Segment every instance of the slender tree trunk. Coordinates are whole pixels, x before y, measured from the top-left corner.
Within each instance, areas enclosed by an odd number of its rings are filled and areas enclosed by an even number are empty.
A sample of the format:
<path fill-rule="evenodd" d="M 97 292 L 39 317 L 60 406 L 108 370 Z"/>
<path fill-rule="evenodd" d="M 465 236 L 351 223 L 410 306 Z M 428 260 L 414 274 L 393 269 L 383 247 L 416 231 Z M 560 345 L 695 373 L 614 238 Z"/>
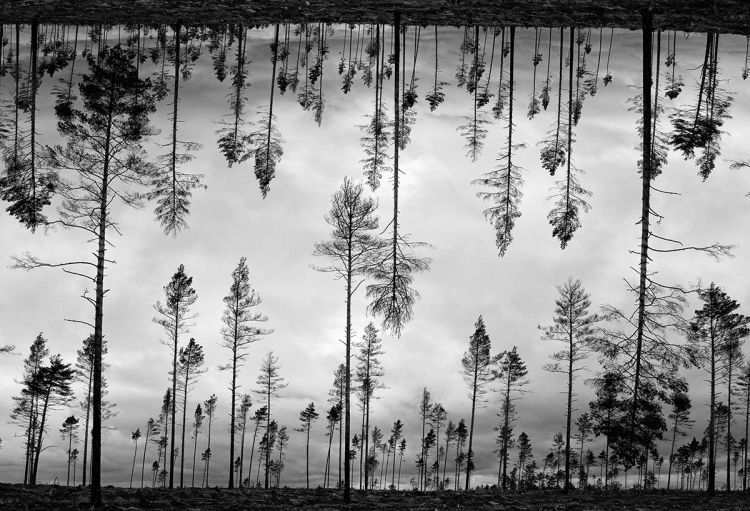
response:
<path fill-rule="evenodd" d="M 471 466 L 473 455 L 472 449 L 473 441 L 473 435 L 475 412 L 477 390 L 478 370 L 478 360 L 475 355 L 475 364 L 473 380 L 472 393 L 471 418 L 469 432 L 469 443 L 467 457 L 467 462 L 465 484 L 465 489 L 467 492 L 470 488 L 470 478 Z"/>
<path fill-rule="evenodd" d="M 329 483 L 331 467 L 330 460 L 331 462 L 331 452 L 333 436 L 335 432 L 335 421 L 331 423 L 331 428 L 329 432 L 329 442 L 326 463 L 326 467 L 324 479 L 324 488 L 327 488 Z"/>
<path fill-rule="evenodd" d="M 235 319 L 234 330 L 234 334 L 232 352 L 233 359 L 232 363 L 231 406 L 230 432 L 229 453 L 229 465 L 228 488 L 234 488 L 234 464 L 235 442 L 235 407 L 236 403 L 237 377 L 237 359 L 238 323 Z M 268 479 L 266 476 L 266 488 L 268 488 Z M 270 407 L 269 409 L 269 417 L 270 415 Z"/>
<path fill-rule="evenodd" d="M 676 439 L 677 432 L 678 428 L 678 418 L 676 413 L 675 420 L 673 431 L 673 437 L 671 445 L 669 460 L 668 477 L 667 490 L 671 489 L 670 488 L 671 478 L 671 474 L 672 462 L 674 454 L 674 450 Z"/>
<path fill-rule="evenodd" d="M 502 475 L 501 487 L 504 492 L 506 489 L 508 452 L 510 439 L 510 413 L 511 409 L 510 392 L 510 376 L 508 376 L 507 384 L 505 392 L 504 429 L 502 433 L 503 436 L 501 453 Z"/>
<path fill-rule="evenodd" d="M 88 382 L 88 390 L 86 400 L 86 414 L 84 436 L 83 465 L 82 463 L 82 486 L 85 487 L 87 480 L 87 465 L 88 455 L 89 437 L 91 433 L 89 429 L 90 422 L 92 395 L 93 373 L 93 363 L 89 369 Z"/>
<path fill-rule="evenodd" d="M 642 122 L 643 126 L 642 143 L 642 170 L 641 174 L 642 188 L 641 233 L 639 275 L 638 310 L 633 398 L 630 415 L 630 430 L 634 431 L 636 424 L 636 420 L 640 387 L 642 349 L 645 323 L 645 319 L 648 254 L 649 241 L 651 176 L 652 170 L 651 126 L 652 120 L 651 95 L 652 81 L 652 22 L 650 10 L 644 10 L 642 14 L 643 18 L 642 43 L 642 65 L 643 105 Z"/>
<path fill-rule="evenodd" d="M 306 488 L 309 489 L 309 447 L 310 431 L 311 423 L 308 423 L 307 427 L 306 448 Z M 277 26 L 277 32 L 278 30 L 278 24 Z"/>
<path fill-rule="evenodd" d="M 732 398 L 732 374 L 733 352 L 730 350 L 730 354 L 727 358 L 728 373 L 727 376 L 727 403 L 728 409 L 726 438 L 727 452 L 726 459 L 727 463 L 726 478 L 726 483 L 727 491 L 731 491 L 731 469 L 730 471 L 731 464 L 732 440 L 731 433 L 732 411 L 731 396 Z"/>
<path fill-rule="evenodd" d="M 267 419 L 267 426 L 266 430 L 267 442 L 265 452 L 265 489 L 268 489 L 270 485 L 270 474 L 269 470 L 270 464 L 270 454 L 271 450 L 270 439 L 270 428 L 271 406 L 271 395 L 272 391 L 271 386 L 271 381 L 269 377 L 267 392 L 267 406 L 268 410 Z"/>
<path fill-rule="evenodd" d="M 247 414 L 243 418 L 242 428 L 240 442 L 240 456 L 239 454 L 240 461 L 238 475 L 239 480 L 238 483 L 238 487 L 242 487 L 242 477 L 244 465 L 244 451 L 246 430 L 247 418 Z M 245 415 L 247 412 L 245 410 Z"/>
<path fill-rule="evenodd" d="M 191 488 L 195 487 L 194 483 L 195 477 L 196 458 L 197 452 L 197 446 L 198 432 L 197 426 L 194 430 L 194 450 L 192 468 L 191 484 Z"/>
<path fill-rule="evenodd" d="M 132 488 L 132 484 L 134 473 L 135 465 L 137 454 L 137 438 L 136 440 L 134 450 L 134 454 L 131 472 L 130 484 L 129 487 Z"/>
<path fill-rule="evenodd" d="M 570 467 L 570 448 L 572 409 L 573 381 L 573 361 L 574 353 L 572 323 L 573 322 L 569 321 L 568 339 L 569 343 L 568 378 L 566 421 L 566 441 L 565 464 L 565 480 L 564 491 L 568 492 L 571 486 Z M 570 131 L 571 129 L 572 112 L 571 108 L 572 104 L 572 87 L 569 93 L 569 114 L 568 139 L 569 149 L 572 135 Z M 571 60 L 569 79 L 569 84 L 572 84 L 573 67 Z M 583 454 L 583 434 L 581 440 L 582 447 L 581 454 L 581 462 Z M 570 162 L 570 151 L 568 154 L 568 162 Z M 572 41 L 571 39 L 571 56 L 572 57 Z M 574 31 L 571 28 L 571 38 Z M 567 175 L 570 176 L 570 170 Z"/>
<path fill-rule="evenodd" d="M 141 483 L 141 488 L 145 487 L 144 486 L 145 463 L 146 451 L 147 451 L 148 441 L 150 436 L 150 432 L 148 426 L 147 429 L 144 444 L 142 460 Z M 85 476 L 85 471 L 84 473 L 84 478 Z"/>
<path fill-rule="evenodd" d="M 248 475 L 248 484 L 250 485 L 253 461 L 254 454 L 257 435 L 257 432 L 259 428 L 260 421 L 256 421 L 256 424 L 254 432 L 253 439 L 250 456 Z"/>
<path fill-rule="evenodd" d="M 44 397 L 38 435 L 36 442 L 33 465 L 32 468 L 31 485 L 36 485 L 38 466 L 40 455 L 42 448 L 43 436 L 45 427 L 46 417 L 51 390 L 52 389 L 48 388 Z"/>
<path fill-rule="evenodd" d="M 400 490 L 400 481 L 402 462 L 403 458 L 403 454 L 400 454 L 399 461 L 398 475 L 397 486 L 397 490 Z"/>
<path fill-rule="evenodd" d="M 66 486 L 70 486 L 70 465 L 71 461 L 72 441 L 72 429 L 69 433 L 69 447 L 67 453 L 68 457 L 67 462 L 67 471 Z M 132 471 L 131 473 L 131 488 L 132 486 Z M 133 466 L 134 469 L 134 463 Z M 135 461 L 135 456 L 134 459 Z"/>
<path fill-rule="evenodd" d="M 212 454 L 210 449 L 211 445 L 211 429 L 213 416 L 209 414 L 208 427 L 208 434 L 207 447 L 208 455 L 206 460 L 205 469 L 205 486 L 207 487 L 209 486 L 210 466 L 210 461 Z"/>
<path fill-rule="evenodd" d="M 707 493 L 710 495 L 715 492 L 715 438 L 716 434 L 715 409 L 716 405 L 715 401 L 716 371 L 716 359 L 714 322 L 712 318 L 710 326 L 710 404 L 709 427 L 708 433 L 709 439 L 708 479 Z"/>
<path fill-rule="evenodd" d="M 746 395 L 745 430 L 745 440 L 743 459 L 743 474 L 742 485 L 743 491 L 747 491 L 747 473 L 748 465 L 747 461 L 748 451 L 748 437 L 750 422 L 750 382 L 747 383 L 746 390 Z"/>
<path fill-rule="evenodd" d="M 181 458 L 180 469 L 180 488 L 184 488 L 184 473 L 185 451 L 186 412 L 187 408 L 188 389 L 190 374 L 190 357 L 188 356 L 184 358 L 186 362 L 185 367 L 185 377 L 183 393 L 182 427 L 181 438 L 181 443 L 180 454 Z"/>

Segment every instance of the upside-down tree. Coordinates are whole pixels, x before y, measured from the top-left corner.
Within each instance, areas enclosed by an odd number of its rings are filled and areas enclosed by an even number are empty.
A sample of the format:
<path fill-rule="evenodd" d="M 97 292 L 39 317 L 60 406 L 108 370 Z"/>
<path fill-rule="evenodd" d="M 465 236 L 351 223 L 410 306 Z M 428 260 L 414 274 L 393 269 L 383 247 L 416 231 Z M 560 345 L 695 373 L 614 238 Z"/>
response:
<path fill-rule="evenodd" d="M 266 322 L 268 318 L 253 309 L 261 303 L 260 297 L 250 284 L 249 277 L 249 270 L 246 263 L 246 258 L 242 257 L 231 275 L 232 281 L 228 295 L 223 298 L 225 308 L 222 318 L 224 325 L 221 330 L 222 337 L 221 346 L 231 350 L 231 362 L 220 367 L 219 369 L 231 371 L 230 389 L 231 393 L 231 411 L 229 462 L 229 488 L 233 488 L 233 469 L 235 457 L 235 416 L 236 398 L 239 387 L 238 378 L 239 372 L 248 354 L 249 345 L 260 340 L 264 336 L 270 334 L 272 330 L 260 328 L 254 324 Z"/>
<path fill-rule="evenodd" d="M 401 44 L 401 37 L 400 13 L 396 12 L 394 23 L 394 39 L 395 59 L 394 92 L 393 159 L 393 215 L 390 224 L 392 235 L 390 244 L 381 246 L 372 274 L 374 283 L 367 285 L 366 295 L 370 300 L 367 312 L 382 318 L 382 328 L 397 336 L 401 334 L 404 325 L 412 318 L 414 305 L 419 296 L 418 292 L 412 287 L 414 274 L 426 271 L 430 268 L 430 258 L 415 256 L 415 249 L 424 248 L 427 244 L 410 240 L 409 235 L 399 231 L 399 184 L 400 174 L 404 172 L 399 166 L 399 151 L 405 147 L 407 138 L 405 110 L 413 113 L 413 109 L 406 107 L 416 101 L 415 82 L 414 76 L 419 40 L 419 31 L 415 38 L 414 63 L 409 95 L 402 91 L 404 83 L 400 83 L 401 71 L 399 60 Z"/>
<path fill-rule="evenodd" d="M 507 139 L 503 152 L 497 159 L 498 163 L 496 170 L 485 173 L 483 177 L 471 183 L 488 187 L 496 191 L 478 191 L 477 196 L 486 201 L 490 201 L 494 204 L 484 211 L 485 217 L 493 224 L 496 234 L 496 244 L 500 256 L 504 255 L 512 240 L 512 232 L 516 219 L 520 217 L 519 204 L 522 196 L 521 187 L 523 180 L 521 176 L 521 168 L 514 163 L 514 153 L 525 145 L 516 143 L 513 139 L 513 133 L 515 126 L 513 119 L 514 95 L 514 66 L 515 44 L 515 27 L 510 27 L 509 89 L 508 102 Z"/>

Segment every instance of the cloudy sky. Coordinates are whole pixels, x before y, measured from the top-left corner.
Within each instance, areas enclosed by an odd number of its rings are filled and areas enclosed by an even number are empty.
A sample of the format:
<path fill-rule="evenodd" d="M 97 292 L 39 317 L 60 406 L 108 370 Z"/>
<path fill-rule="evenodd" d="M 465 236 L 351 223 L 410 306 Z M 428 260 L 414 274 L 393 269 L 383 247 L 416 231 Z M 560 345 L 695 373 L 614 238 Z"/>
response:
<path fill-rule="evenodd" d="M 424 386 L 455 422 L 471 414 L 460 363 L 478 315 L 484 316 L 494 353 L 516 346 L 529 367 L 530 385 L 519 403 L 515 432 L 527 431 L 539 462 L 549 450 L 553 434 L 564 429 L 563 376 L 544 372 L 541 367 L 558 347 L 541 340 L 537 326 L 551 322 L 556 289 L 569 276 L 582 279 L 596 309 L 603 304 L 633 307 L 622 278 L 632 278 L 639 238 L 640 185 L 636 169 L 636 117 L 626 102 L 640 82 L 640 33 L 615 30 L 610 67 L 613 83 L 585 101 L 573 151 L 576 166 L 585 171 L 580 182 L 593 193 L 582 228 L 563 252 L 552 235 L 547 219 L 551 179 L 538 163 L 539 142 L 554 121 L 553 107 L 530 122 L 524 115 L 530 94 L 534 30 L 517 31 L 516 141 L 528 144 L 517 155 L 526 182 L 513 242 L 504 258 L 498 258 L 492 228 L 482 217 L 483 205 L 470 182 L 493 168 L 505 141 L 501 124 L 491 126 L 483 154 L 475 164 L 465 158 L 464 143 L 456 128 L 471 111 L 471 98 L 454 81 L 461 32 L 447 27 L 440 32 L 440 77 L 449 82 L 445 103 L 432 113 L 423 99 L 430 85 L 435 43 L 431 29 L 423 31 L 417 70 L 420 99 L 410 145 L 402 154 L 401 223 L 403 231 L 434 246 L 424 253 L 433 259 L 432 270 L 414 281 L 421 297 L 401 338 L 384 335 L 384 385 L 372 407 L 371 423 L 388 431 L 396 419 L 403 420 L 408 444 L 402 485 L 412 477 L 419 438 L 418 402 Z M 335 368 L 343 359 L 345 304 L 343 283 L 314 270 L 313 243 L 329 238 L 331 228 L 323 221 L 331 197 L 347 175 L 361 181 L 359 129 L 371 107 L 373 92 L 358 82 L 350 94 L 342 95 L 336 69 L 344 31 L 337 26 L 324 78 L 326 106 L 322 127 L 287 94 L 275 101 L 285 151 L 267 199 L 262 199 L 249 164 L 228 168 L 215 144 L 217 123 L 229 110 L 226 99 L 230 84 L 216 79 L 205 55 L 181 90 L 180 138 L 204 144 L 189 170 L 204 173 L 208 190 L 195 192 L 189 229 L 175 238 L 163 236 L 150 205 L 142 211 L 114 209 L 123 234 L 109 254 L 117 262 L 107 273 L 105 316 L 111 398 L 119 413 L 103 436 L 103 482 L 127 485 L 132 457 L 131 432 L 159 413 L 162 396 L 169 384 L 170 353 L 153 318 L 153 304 L 180 263 L 193 278 L 198 299 L 193 309 L 197 316 L 189 335 L 204 346 L 208 368 L 190 397 L 189 410 L 216 392 L 219 414 L 213 429 L 211 483 L 226 484 L 228 457 L 229 375 L 216 369 L 228 361 L 229 351 L 220 347 L 221 314 L 233 267 L 245 256 L 273 333 L 251 347 L 240 378 L 242 392 L 252 392 L 262 358 L 270 350 L 277 354 L 288 386 L 274 404 L 274 417 L 292 431 L 302 408 L 314 401 L 322 417 L 312 428 L 311 484 L 321 484 L 327 444 L 323 416 Z M 718 241 L 737 245 L 732 258 L 717 262 L 698 254 L 656 255 L 652 267 L 665 283 L 717 282 L 742 304 L 750 303 L 746 216 L 750 178 L 745 171 L 730 171 L 729 161 L 749 158 L 744 121 L 750 112 L 746 83 L 740 76 L 745 57 L 745 38 L 721 36 L 720 63 L 725 88 L 736 93 L 715 174 L 702 183 L 694 164 L 673 153 L 657 186 L 681 195 L 656 197 L 654 206 L 665 218 L 658 227 L 663 235 L 696 244 Z M 71 362 L 89 330 L 65 319 L 89 319 L 90 307 L 80 297 L 87 283 L 54 270 L 21 271 L 8 269 L 11 255 L 29 252 L 51 262 L 87 257 L 94 247 L 74 232 L 58 231 L 30 233 L 6 215 L 0 221 L 0 283 L 0 344 L 15 343 L 17 353 L 0 358 L 0 415 L 9 417 L 30 343 L 40 331 L 49 339 L 49 349 Z M 495 481 L 494 428 L 500 397 L 492 391 L 475 419 L 476 483 Z M 249 36 L 250 67 L 249 118 L 267 101 L 270 76 L 268 52 L 271 31 L 252 31 Z M 0 481 L 22 481 L 23 452 L 20 428 L 7 422 L 0 423 Z M 44 482 L 65 477 L 65 451 L 57 431 L 64 418 L 80 409 L 54 411 L 38 478 Z M 677 67 L 687 83 L 681 102 L 691 101 L 706 38 L 678 34 Z M 282 484 L 304 483 L 304 434 L 292 432 Z M 57 141 L 49 91 L 55 79 L 46 78 L 40 93 L 40 137 L 43 144 Z M 703 431 L 706 396 L 701 372 L 688 372 L 697 419 L 696 434 Z M 353 303 L 355 337 L 359 338 L 368 322 L 363 291 Z M 392 212 L 388 179 L 377 193 L 384 226 Z M 578 381 L 578 408 L 584 412 L 592 392 Z M 154 117 L 156 127 L 167 128 L 167 100 Z M 597 31 L 593 32 L 589 69 L 596 65 Z M 147 146 L 151 154 L 158 154 L 157 144 L 166 142 L 166 131 Z M 542 35 L 544 58 L 536 86 L 544 79 L 547 32 Z M 10 98 L 10 78 L 0 82 L 4 99 Z M 593 358 L 587 364 L 592 377 L 599 368 Z M 359 414 L 353 413 L 353 429 L 359 428 Z M 147 463 L 155 459 L 155 448 L 150 447 Z M 553 44 L 553 70 L 557 59 L 557 44 Z"/>

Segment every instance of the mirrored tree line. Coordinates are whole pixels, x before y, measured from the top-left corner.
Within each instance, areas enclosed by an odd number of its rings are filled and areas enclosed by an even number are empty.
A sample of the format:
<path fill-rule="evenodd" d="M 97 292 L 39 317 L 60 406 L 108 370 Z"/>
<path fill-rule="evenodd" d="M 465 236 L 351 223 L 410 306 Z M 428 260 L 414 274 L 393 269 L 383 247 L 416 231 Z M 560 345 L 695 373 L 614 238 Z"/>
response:
<path fill-rule="evenodd" d="M 9 213 L 31 230 L 58 226 L 91 236 L 96 246 L 91 260 L 50 262 L 29 254 L 15 259 L 18 268 L 58 267 L 95 285 L 95 296 L 82 295 L 94 309 L 94 319 L 76 320 L 93 328 L 86 420 L 91 402 L 91 482 L 95 500 L 100 499 L 101 425 L 111 415 L 105 395 L 103 313 L 108 246 L 119 232 L 110 207 L 115 200 L 133 208 L 154 200 L 156 218 L 167 235 L 186 228 L 192 191 L 202 187 L 202 175 L 186 170 L 200 145 L 179 138 L 179 95 L 204 51 L 209 53 L 217 80 L 232 79 L 227 93 L 228 113 L 219 121 L 218 145 L 229 166 L 251 161 L 263 198 L 267 195 L 284 150 L 273 107 L 276 93 L 294 92 L 300 106 L 322 125 L 325 111 L 324 76 L 335 30 L 344 30 L 338 69 L 343 94 L 350 92 L 358 76 L 374 94 L 373 109 L 362 126 L 363 170 L 373 192 L 385 174 L 392 178 L 393 207 L 389 222 L 380 233 L 375 203 L 361 185 L 345 180 L 326 219 L 333 229 L 332 240 L 316 245 L 315 254 L 331 258 L 331 265 L 319 268 L 346 280 L 346 354 L 342 389 L 327 416 L 329 451 L 338 423 L 340 439 L 339 483 L 349 492 L 358 455 L 362 489 L 394 487 L 397 450 L 400 473 L 406 446 L 399 418 L 385 443 L 381 429 L 369 426 L 370 400 L 382 373 L 370 362 L 378 356 L 377 330 L 373 324 L 357 358 L 364 368 L 351 371 L 352 322 L 351 297 L 363 283 L 370 303 L 367 312 L 381 320 L 383 330 L 398 336 L 411 317 L 418 294 L 413 285 L 414 274 L 429 270 L 430 260 L 418 254 L 426 245 L 403 233 L 399 220 L 400 155 L 407 153 L 419 103 L 417 65 L 423 28 L 401 26 L 398 16 L 393 26 L 275 25 L 268 55 L 272 68 L 267 104 L 246 120 L 251 68 L 246 25 L 77 27 L 37 24 L 0 27 L 0 77 L 10 81 L 11 99 L 3 98 L 0 128 L 4 166 L 0 187 Z M 513 438 L 514 402 L 523 391 L 526 368 L 515 348 L 493 356 L 481 316 L 462 364 L 473 399 L 468 429 L 463 419 L 451 428 L 443 405 L 432 404 L 426 388 L 420 406 L 422 431 L 416 488 L 449 488 L 445 472 L 452 444 L 456 450 L 454 488 L 463 470 L 468 490 L 473 466 L 474 410 L 492 384 L 504 383 L 498 429 L 499 487 L 571 486 L 575 470 L 583 488 L 598 457 L 584 449 L 592 434 L 606 435 L 604 487 L 618 485 L 617 470 L 638 468 L 637 483 L 646 489 L 658 484 L 663 459 L 655 446 L 667 429 L 661 405 L 673 405 L 673 438 L 667 477 L 675 464 L 682 488 L 702 487 L 705 455 L 706 489 L 714 492 L 720 438 L 726 452 L 726 489 L 737 487 L 729 468 L 741 462 L 744 488 L 747 443 L 739 450 L 731 435 L 732 399 L 747 382 L 740 347 L 747 334 L 747 318 L 735 312 L 740 307 L 717 286 L 693 289 L 654 281 L 654 255 L 693 250 L 717 257 L 730 253 L 728 244 L 690 245 L 653 232 L 663 218 L 655 209 L 652 194 L 670 195 L 652 184 L 665 168 L 669 148 L 696 162 L 701 179 L 709 179 L 720 155 L 721 126 L 729 116 L 733 96 L 720 85 L 719 34 L 707 34 L 700 78 L 689 104 L 665 107 L 663 103 L 688 93 L 676 68 L 677 34 L 667 32 L 667 57 L 661 54 L 662 33 L 644 22 L 642 88 L 631 100 L 641 141 L 637 169 L 642 183 L 638 283 L 625 282 L 636 298 L 635 313 L 604 305 L 601 318 L 588 314 L 588 295 L 573 281 L 562 287 L 558 310 L 577 310 L 582 323 L 549 370 L 568 374 L 568 401 L 565 439 L 556 440 L 540 474 L 526 433 Z M 534 29 L 532 90 L 527 115 L 532 118 L 551 105 L 557 117 L 541 144 L 540 165 L 555 178 L 549 222 L 563 249 L 571 240 L 589 207 L 572 154 L 585 99 L 598 93 L 604 31 L 572 27 L 547 30 L 547 52 L 542 51 L 544 30 Z M 459 128 L 472 162 L 478 159 L 490 134 L 491 116 L 501 123 L 502 142 L 496 169 L 473 182 L 484 188 L 477 194 L 492 205 L 484 212 L 494 227 L 500 256 L 509 248 L 522 197 L 523 176 L 515 155 L 524 147 L 515 137 L 517 27 L 471 27 L 464 30 L 456 81 L 472 97 L 472 110 Z M 263 360 L 256 392 L 264 399 L 263 413 L 250 417 L 250 395 L 238 395 L 237 372 L 245 355 L 244 346 L 271 332 L 246 324 L 266 318 L 249 310 L 260 302 L 249 285 L 243 259 L 234 274 L 222 336 L 232 355 L 230 471 L 228 485 L 251 485 L 256 436 L 260 427 L 255 484 L 280 485 L 288 429 L 271 418 L 271 403 L 285 385 L 272 352 Z M 139 439 L 144 436 L 141 483 L 149 441 L 158 447 L 151 483 L 173 486 L 179 450 L 183 486 L 187 399 L 190 384 L 200 374 L 201 348 L 193 340 L 180 350 L 179 335 L 188 332 L 178 295 L 182 280 L 166 286 L 167 304 L 155 307 L 170 337 L 172 386 L 165 392 L 159 417 L 133 432 L 135 470 Z M 49 359 L 40 334 L 24 369 L 24 387 L 12 419 L 26 430 L 26 481 L 34 485 L 50 409 L 70 403 L 75 372 L 57 356 Z M 709 426 L 702 439 L 677 448 L 674 441 L 687 423 L 686 384 L 679 371 L 692 366 L 707 368 L 711 383 Z M 573 367 L 588 351 L 600 353 L 603 373 L 592 380 L 598 400 L 572 424 Z M 55 113 L 63 145 L 40 143 L 37 101 L 42 81 L 56 76 Z M 207 421 L 209 443 L 201 455 L 204 485 L 210 484 L 210 432 L 217 401 L 212 395 L 194 414 L 193 481 L 199 429 Z M 170 127 L 161 155 L 151 159 L 143 145 L 159 135 L 148 120 L 169 97 Z M 425 99 L 433 112 L 444 100 L 435 27 L 434 75 Z M 358 393 L 363 415 L 361 434 L 351 436 L 351 391 Z M 687 294 L 696 293 L 705 305 L 692 319 L 684 317 Z M 62 425 L 75 475 L 74 420 Z M 255 422 L 247 479 L 243 477 L 246 431 Z M 318 415 L 313 403 L 299 415 L 308 436 Z M 556 103 L 552 62 L 554 32 L 559 32 Z M 389 79 L 393 87 L 392 120 L 382 94 Z M 182 411 L 182 447 L 175 447 L 177 412 Z M 537 67 L 547 59 L 546 78 L 537 92 Z M 718 383 L 726 384 L 727 404 L 716 401 Z M 603 85 L 610 83 L 611 31 Z M 62 203 L 55 217 L 44 209 L 55 201 Z M 593 47 L 598 46 L 595 71 L 589 69 Z M 553 326 L 544 337 L 560 340 Z M 674 334 L 688 339 L 686 344 L 673 343 Z M 235 435 L 239 436 L 239 455 L 234 459 Z M 514 445 L 519 459 L 509 460 Z M 573 439 L 581 444 L 576 457 Z"/>

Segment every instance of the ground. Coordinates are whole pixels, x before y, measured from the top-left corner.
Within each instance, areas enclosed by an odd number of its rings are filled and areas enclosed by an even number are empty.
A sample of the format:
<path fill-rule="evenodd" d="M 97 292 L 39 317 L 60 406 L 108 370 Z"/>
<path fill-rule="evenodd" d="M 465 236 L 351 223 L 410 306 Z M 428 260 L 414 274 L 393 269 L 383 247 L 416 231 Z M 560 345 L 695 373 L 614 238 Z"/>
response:
<path fill-rule="evenodd" d="M 634 29 L 642 27 L 642 11 L 648 7 L 652 12 L 654 28 L 683 30 L 697 32 L 713 31 L 744 34 L 750 33 L 750 2 L 745 0 L 410 0 L 254 0 L 3 0 L 0 4 L 0 18 L 5 23 L 28 22 L 35 17 L 43 22 L 95 23 L 105 22 L 154 23 L 203 23 L 223 21 L 243 22 L 253 26 L 283 22 L 331 22 L 392 23 L 394 11 L 401 12 L 403 24 L 462 26 L 476 24 L 531 26 L 611 26 Z"/>
<path fill-rule="evenodd" d="M 467 492 L 452 492 L 379 491 L 367 494 L 355 490 L 350 507 L 344 506 L 341 492 L 321 489 L 285 489 L 259 490 L 193 489 L 179 490 L 157 489 L 135 489 L 107 487 L 103 491 L 104 509 L 111 511 L 156 510 L 257 510 L 313 509 L 322 510 L 340 509 L 365 510 L 397 509 L 438 510 L 449 509 L 521 511 L 575 510 L 582 511 L 625 510 L 651 511 L 674 510 L 706 510 L 737 511 L 750 509 L 750 493 L 719 492 L 711 499 L 701 492 L 656 491 L 650 492 L 624 491 L 603 493 L 598 491 L 574 492 L 566 495 L 556 490 L 500 493 L 493 490 L 482 490 Z M 0 510 L 26 511 L 37 510 L 88 510 L 89 491 L 79 488 L 45 485 L 29 488 L 20 485 L 0 484 Z"/>

